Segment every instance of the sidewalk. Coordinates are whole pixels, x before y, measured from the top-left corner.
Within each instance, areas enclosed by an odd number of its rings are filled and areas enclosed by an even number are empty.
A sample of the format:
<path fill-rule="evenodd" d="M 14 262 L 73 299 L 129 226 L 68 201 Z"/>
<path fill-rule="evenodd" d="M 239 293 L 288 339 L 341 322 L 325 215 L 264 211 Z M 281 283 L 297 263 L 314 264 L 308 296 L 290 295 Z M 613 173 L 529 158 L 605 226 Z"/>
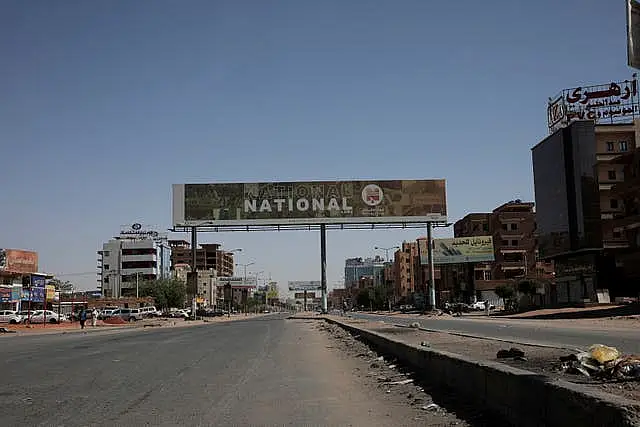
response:
<path fill-rule="evenodd" d="M 604 391 L 635 400 L 640 400 L 640 383 L 632 381 L 618 383 L 604 382 L 578 375 L 567 374 L 561 368 L 560 357 L 569 355 L 575 351 L 559 348 L 508 342 L 490 338 L 475 338 L 440 332 L 426 331 L 416 328 L 394 326 L 374 321 L 329 315 L 326 318 L 380 334 L 395 340 L 414 346 L 431 348 L 469 357 L 475 360 L 499 362 L 517 368 L 523 369 L 554 378 L 560 378 L 570 382 L 584 384 L 597 390 Z M 507 350 L 514 346 L 523 351 L 525 356 L 519 360 L 515 358 L 497 359 L 497 353 L 501 350 Z"/>

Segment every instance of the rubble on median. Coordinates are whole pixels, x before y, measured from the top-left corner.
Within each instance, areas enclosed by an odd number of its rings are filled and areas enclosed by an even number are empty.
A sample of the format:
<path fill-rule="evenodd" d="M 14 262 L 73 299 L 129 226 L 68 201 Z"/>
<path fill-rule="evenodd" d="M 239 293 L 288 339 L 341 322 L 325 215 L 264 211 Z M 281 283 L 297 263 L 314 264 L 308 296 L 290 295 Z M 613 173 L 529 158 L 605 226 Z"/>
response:
<path fill-rule="evenodd" d="M 640 380 L 640 355 L 623 355 L 615 348 L 600 344 L 593 344 L 586 352 L 580 352 L 565 356 L 560 358 L 562 369 L 566 373 L 583 375 L 589 377 L 604 379 L 630 380 L 631 379 Z"/>

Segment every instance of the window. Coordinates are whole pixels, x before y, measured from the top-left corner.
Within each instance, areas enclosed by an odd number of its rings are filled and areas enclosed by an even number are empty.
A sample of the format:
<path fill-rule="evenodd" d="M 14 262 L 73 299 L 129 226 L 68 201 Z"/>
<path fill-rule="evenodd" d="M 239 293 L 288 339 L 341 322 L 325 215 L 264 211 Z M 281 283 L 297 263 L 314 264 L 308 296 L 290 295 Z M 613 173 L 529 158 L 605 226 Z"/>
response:
<path fill-rule="evenodd" d="M 609 170 L 608 173 L 608 179 L 611 180 L 615 180 L 616 178 L 616 171 L 614 170 Z"/>
<path fill-rule="evenodd" d="M 613 234 L 613 238 L 621 238 L 621 232 L 619 231 L 614 231 Z"/>
<path fill-rule="evenodd" d="M 609 152 L 613 152 L 614 150 L 614 142 L 607 142 L 606 145 L 606 151 Z"/>
<path fill-rule="evenodd" d="M 489 230 L 489 228 L 488 223 L 483 223 L 482 226 L 483 231 L 484 231 L 488 232 Z"/>
<path fill-rule="evenodd" d="M 514 223 L 510 224 L 510 229 L 512 230 L 516 230 L 518 229 L 518 225 L 517 223 Z"/>
<path fill-rule="evenodd" d="M 478 231 L 479 229 L 479 224 L 475 223 L 473 225 L 473 231 Z"/>
<path fill-rule="evenodd" d="M 507 246 L 509 245 L 509 241 L 507 240 L 501 240 L 501 245 L 503 246 Z"/>
<path fill-rule="evenodd" d="M 104 264 L 103 267 L 104 270 L 108 270 L 110 269 L 110 265 L 108 264 Z"/>
<path fill-rule="evenodd" d="M 627 141 L 619 141 L 619 150 L 622 151 L 627 151 L 628 149 L 628 145 Z"/>
<path fill-rule="evenodd" d="M 106 257 L 110 256 L 110 251 L 103 251 L 103 256 Z"/>
<path fill-rule="evenodd" d="M 610 199 L 610 208 L 613 209 L 617 209 L 619 205 L 617 199 Z"/>
<path fill-rule="evenodd" d="M 507 224 L 503 223 L 502 225 L 502 229 L 504 230 L 508 230 L 508 228 Z"/>
<path fill-rule="evenodd" d="M 511 246 L 518 246 L 518 241 L 516 240 L 511 240 Z"/>

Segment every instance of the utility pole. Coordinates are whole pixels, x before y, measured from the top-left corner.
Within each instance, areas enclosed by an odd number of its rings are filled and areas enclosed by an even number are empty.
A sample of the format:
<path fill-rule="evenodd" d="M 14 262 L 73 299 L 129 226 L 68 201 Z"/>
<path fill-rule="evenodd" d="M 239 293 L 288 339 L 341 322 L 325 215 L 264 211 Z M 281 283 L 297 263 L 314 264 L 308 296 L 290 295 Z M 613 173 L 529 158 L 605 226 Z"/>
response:
<path fill-rule="evenodd" d="M 136 272 L 136 298 L 139 298 L 139 272 Z"/>

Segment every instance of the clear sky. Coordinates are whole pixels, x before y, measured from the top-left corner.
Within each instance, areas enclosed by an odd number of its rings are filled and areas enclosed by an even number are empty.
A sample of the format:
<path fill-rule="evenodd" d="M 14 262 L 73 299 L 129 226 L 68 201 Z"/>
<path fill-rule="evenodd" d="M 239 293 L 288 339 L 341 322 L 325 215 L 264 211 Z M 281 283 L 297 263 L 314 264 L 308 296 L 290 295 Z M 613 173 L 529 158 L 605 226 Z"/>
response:
<path fill-rule="evenodd" d="M 60 274 L 84 288 L 95 288 L 96 251 L 126 223 L 141 222 L 166 228 L 171 225 L 171 183 L 196 182 L 379 178 L 446 178 L 450 220 L 455 221 L 471 211 L 487 211 L 511 199 L 533 200 L 531 149 L 546 133 L 546 100 L 563 88 L 627 78 L 624 1 L 580 0 L 549 1 L 307 0 L 124 0 L 98 1 L 4 0 L 0 5 L 0 247 L 38 250 L 41 270 Z M 223 243 L 226 248 L 244 248 L 238 261 L 251 262 L 278 281 L 319 279 L 319 235 L 310 231 L 273 233 L 221 233 L 202 236 L 205 241 Z M 328 232 L 328 275 L 330 287 L 342 278 L 345 257 L 375 255 L 374 246 L 391 246 L 425 233 L 421 230 Z M 438 230 L 437 236 L 451 235 L 452 230 Z"/>

